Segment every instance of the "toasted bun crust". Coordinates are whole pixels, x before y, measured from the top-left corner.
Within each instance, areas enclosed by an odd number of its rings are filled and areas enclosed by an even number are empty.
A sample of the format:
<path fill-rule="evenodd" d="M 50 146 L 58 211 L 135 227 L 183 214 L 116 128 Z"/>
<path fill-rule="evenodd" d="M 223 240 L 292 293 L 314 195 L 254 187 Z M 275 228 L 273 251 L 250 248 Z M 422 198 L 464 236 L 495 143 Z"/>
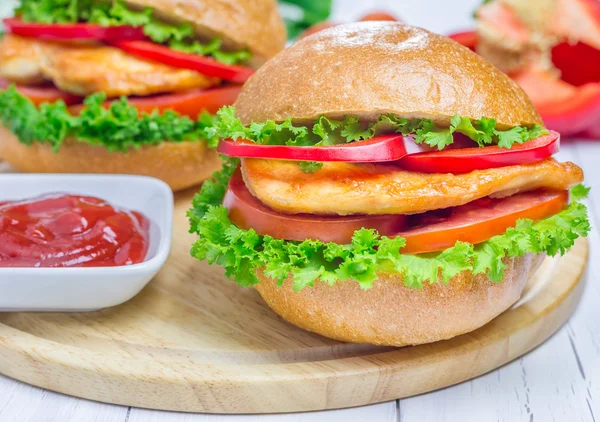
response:
<path fill-rule="evenodd" d="M 234 49 L 247 48 L 254 54 L 254 59 L 251 64 L 257 67 L 283 49 L 287 40 L 285 26 L 283 21 L 278 12 L 276 0 L 125 0 L 129 4 L 138 8 L 149 7 L 155 9 L 156 15 L 167 21 L 181 23 L 191 23 L 199 36 L 209 39 L 218 38 L 224 41 L 224 47 Z"/>
<path fill-rule="evenodd" d="M 504 280 L 500 283 L 493 283 L 484 275 L 475 276 L 470 272 L 464 272 L 451 279 L 448 284 L 440 283 L 425 286 L 419 291 L 404 286 L 402 276 L 381 274 L 371 290 L 363 291 L 355 281 L 340 282 L 332 286 L 325 283 L 318 283 L 312 288 L 306 288 L 299 292 L 293 292 L 290 279 L 282 287 L 259 271 L 260 282 L 255 287 L 270 307 L 287 321 L 300 327 L 327 337 L 348 342 L 395 346 L 415 345 L 443 340 L 472 331 L 484 325 L 514 304 L 520 297 L 526 283 L 545 258 L 544 254 L 530 255 L 504 260 L 507 267 Z"/>
<path fill-rule="evenodd" d="M 441 125 L 448 125 L 451 116 L 457 114 L 474 119 L 484 116 L 495 118 L 502 127 L 521 125 L 543 124 L 539 115 L 523 90 L 507 76 L 476 54 L 448 38 L 424 30 L 393 22 L 360 22 L 327 29 L 301 40 L 282 52 L 260 69 L 246 84 L 235 104 L 238 115 L 245 123 L 265 121 L 269 119 L 280 121 L 290 117 L 297 121 L 311 121 L 320 115 L 337 117 L 349 114 L 370 120 L 385 112 L 409 118 L 420 117 L 431 118 Z"/>
<path fill-rule="evenodd" d="M 222 166 L 216 150 L 208 149 L 205 142 L 164 143 L 131 151 L 126 154 L 117 152 L 111 153 L 103 147 L 90 145 L 86 143 L 67 140 L 56 154 L 48 145 L 36 144 L 29 146 L 20 143 L 14 134 L 6 129 L 0 127 L 0 156 L 18 171 L 37 173 L 73 173 L 128 174 L 151 176 L 164 180 L 174 190 L 179 190 L 196 185 L 209 178 L 213 172 Z"/>

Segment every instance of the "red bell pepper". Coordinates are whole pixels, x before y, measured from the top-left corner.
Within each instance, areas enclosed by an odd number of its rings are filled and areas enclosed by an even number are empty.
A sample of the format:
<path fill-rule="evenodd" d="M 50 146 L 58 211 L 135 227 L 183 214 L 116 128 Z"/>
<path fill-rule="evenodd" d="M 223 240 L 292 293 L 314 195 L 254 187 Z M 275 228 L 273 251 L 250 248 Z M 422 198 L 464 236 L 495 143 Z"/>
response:
<path fill-rule="evenodd" d="M 147 38 L 142 28 L 137 28 L 130 26 L 104 26 L 84 23 L 66 24 L 45 24 L 25 22 L 18 18 L 3 19 L 4 24 L 13 34 L 25 37 L 52 40 L 93 40 L 111 42 L 109 41 L 128 40 L 142 40 Z"/>
<path fill-rule="evenodd" d="M 506 166 L 526 164 L 538 162 L 550 157 L 559 152 L 560 142 L 560 135 L 552 130 L 550 133 L 520 145 L 513 145 L 510 149 L 494 146 L 463 148 L 451 148 L 440 151 L 434 151 L 409 154 L 397 162 L 398 166 L 410 171 L 430 173 L 465 173 L 473 171 Z"/>
<path fill-rule="evenodd" d="M 448 37 L 452 39 L 462 45 L 474 51 L 475 51 L 477 45 L 479 41 L 479 37 L 476 31 L 465 31 L 463 32 L 454 33 Z"/>
<path fill-rule="evenodd" d="M 568 43 L 563 43 L 554 47 L 552 51 L 552 60 L 554 65 L 561 73 L 561 80 L 566 82 L 575 86 L 579 86 L 594 82 L 600 82 L 600 50 L 583 43 L 572 44 Z"/>
<path fill-rule="evenodd" d="M 560 135 L 554 131 L 521 145 L 515 145 L 509 149 L 496 146 L 472 147 L 473 142 L 457 134 L 457 142 L 441 151 L 435 150 L 423 144 L 415 145 L 413 136 L 393 135 L 379 136 L 369 140 L 331 146 L 319 147 L 272 145 L 263 145 L 245 141 L 222 140 L 217 151 L 225 155 L 235 157 L 326 162 L 391 163 L 410 171 L 430 173 L 463 173 L 475 170 L 538 162 L 554 155 L 559 149 Z"/>
<path fill-rule="evenodd" d="M 247 81 L 254 72 L 254 70 L 248 67 L 233 65 L 227 65 L 219 62 L 209 57 L 179 52 L 167 47 L 147 41 L 119 41 L 113 43 L 113 45 L 135 56 L 165 64 L 174 67 L 192 70 L 196 71 L 210 77 L 214 77 L 225 80 L 237 83 L 243 83 Z"/>
<path fill-rule="evenodd" d="M 402 135 L 396 134 L 376 137 L 369 140 L 331 146 L 316 147 L 273 145 L 263 145 L 245 141 L 234 141 L 230 139 L 221 141 L 218 148 L 218 152 L 225 155 L 234 157 L 291 160 L 328 162 L 332 161 L 345 162 L 381 162 L 396 161 L 408 154 L 405 142 L 413 142 Z"/>

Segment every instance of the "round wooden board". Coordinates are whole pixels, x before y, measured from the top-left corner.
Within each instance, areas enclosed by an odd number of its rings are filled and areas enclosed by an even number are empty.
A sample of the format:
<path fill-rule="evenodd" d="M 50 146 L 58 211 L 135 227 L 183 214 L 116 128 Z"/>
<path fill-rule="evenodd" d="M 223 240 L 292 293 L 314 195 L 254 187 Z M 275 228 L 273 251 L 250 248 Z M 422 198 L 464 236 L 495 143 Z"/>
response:
<path fill-rule="evenodd" d="M 214 413 L 261 413 L 307 411 L 358 406 L 410 396 L 461 382 L 494 369 L 520 356 L 546 340 L 564 323 L 575 309 L 583 289 L 581 279 L 588 258 L 588 244 L 581 239 L 565 257 L 546 260 L 527 287 L 522 300 L 510 310 L 475 332 L 434 344 L 399 349 L 341 343 L 303 331 L 281 320 L 267 307 L 253 289 L 243 289 L 225 279 L 219 267 L 212 267 L 190 258 L 189 249 L 195 238 L 187 233 L 188 223 L 185 217 L 193 192 L 178 195 L 172 255 L 164 269 L 138 297 L 119 307 L 88 314 L 34 314 L 18 313 L 0 314 L 0 372 L 13 378 L 48 389 L 88 399 L 117 404 L 167 410 Z"/>

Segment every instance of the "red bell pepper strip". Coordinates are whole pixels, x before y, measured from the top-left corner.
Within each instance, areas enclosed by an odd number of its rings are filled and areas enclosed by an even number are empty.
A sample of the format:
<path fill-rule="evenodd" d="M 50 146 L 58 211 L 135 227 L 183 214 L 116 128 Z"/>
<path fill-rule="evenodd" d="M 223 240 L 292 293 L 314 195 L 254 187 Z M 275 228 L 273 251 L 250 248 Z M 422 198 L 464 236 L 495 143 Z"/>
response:
<path fill-rule="evenodd" d="M 5 26 L 14 34 L 19 36 L 51 40 L 95 40 L 108 42 L 122 40 L 143 40 L 147 38 L 142 28 L 137 28 L 130 26 L 104 26 L 84 23 L 66 24 L 45 24 L 25 22 L 18 18 L 9 18 L 3 20 Z"/>
<path fill-rule="evenodd" d="M 523 144 L 514 145 L 509 149 L 496 146 L 450 149 L 412 154 L 407 155 L 396 163 L 402 168 L 411 171 L 429 173 L 467 173 L 472 171 L 539 162 L 559 152 L 560 142 L 560 134 L 551 130 L 550 133 L 539 137 Z"/>
<path fill-rule="evenodd" d="M 208 57 L 184 53 L 176 51 L 161 45 L 146 41 L 116 41 L 113 45 L 135 56 L 165 64 L 174 67 L 187 69 L 196 71 L 210 77 L 214 77 L 225 80 L 237 83 L 243 83 L 250 78 L 254 72 L 252 68 L 234 65 L 226 65 Z"/>
<path fill-rule="evenodd" d="M 407 154 L 407 142 L 414 144 L 411 138 L 395 134 L 393 135 L 379 136 L 369 140 L 331 146 L 316 147 L 273 145 L 263 145 L 245 141 L 234 141 L 230 139 L 222 140 L 219 145 L 218 152 L 225 155 L 234 157 L 310 161 L 329 162 L 333 161 L 340 162 L 386 162 L 399 160 Z"/>
<path fill-rule="evenodd" d="M 369 140 L 324 147 L 307 147 L 276 145 L 263 145 L 245 141 L 222 140 L 217 151 L 225 155 L 234 157 L 327 162 L 372 162 L 376 163 L 391 162 L 405 170 L 428 173 L 463 173 L 475 170 L 538 162 L 550 157 L 559 151 L 560 135 L 555 131 L 520 145 L 515 145 L 509 149 L 496 146 L 478 147 L 464 147 L 465 143 L 461 137 L 451 146 L 441 151 L 434 150 L 423 144 L 415 144 L 412 136 L 394 135 L 380 136 Z"/>

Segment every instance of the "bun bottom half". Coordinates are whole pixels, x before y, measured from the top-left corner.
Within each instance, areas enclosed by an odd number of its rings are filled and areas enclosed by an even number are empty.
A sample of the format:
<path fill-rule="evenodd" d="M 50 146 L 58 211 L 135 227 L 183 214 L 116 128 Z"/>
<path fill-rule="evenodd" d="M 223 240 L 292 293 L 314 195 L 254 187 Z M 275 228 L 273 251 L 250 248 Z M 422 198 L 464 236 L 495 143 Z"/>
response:
<path fill-rule="evenodd" d="M 290 278 L 280 288 L 275 281 L 264 275 L 262 269 L 257 273 L 260 283 L 254 286 L 269 306 L 286 321 L 309 331 L 334 339 L 347 342 L 392 346 L 408 346 L 434 342 L 451 338 L 474 330 L 484 325 L 513 305 L 520 297 L 527 282 L 544 260 L 546 254 L 530 254 L 525 256 L 505 259 L 506 268 L 504 280 L 500 283 L 492 283 L 486 275 L 474 275 L 470 272 L 465 271 L 452 278 L 448 284 L 440 283 L 424 285 L 421 290 L 404 287 L 402 276 L 397 274 L 381 274 L 370 290 L 362 290 L 356 281 L 339 282 L 332 286 L 325 283 L 316 283 L 314 287 L 308 287 L 299 292 L 293 292 Z"/>
<path fill-rule="evenodd" d="M 215 149 L 208 149 L 206 142 L 164 142 L 155 146 L 145 146 L 137 150 L 132 150 L 126 153 L 110 152 L 102 146 L 97 146 L 71 139 L 65 141 L 58 152 L 54 152 L 48 144 L 35 143 L 29 146 L 21 143 L 13 133 L 4 128 L 0 128 L 0 159 L 4 159 L 17 171 L 32 173 L 81 173 L 104 174 L 126 174 L 150 176 L 163 180 L 175 191 L 184 189 L 198 184 L 209 178 L 213 172 L 221 168 L 222 163 Z"/>

